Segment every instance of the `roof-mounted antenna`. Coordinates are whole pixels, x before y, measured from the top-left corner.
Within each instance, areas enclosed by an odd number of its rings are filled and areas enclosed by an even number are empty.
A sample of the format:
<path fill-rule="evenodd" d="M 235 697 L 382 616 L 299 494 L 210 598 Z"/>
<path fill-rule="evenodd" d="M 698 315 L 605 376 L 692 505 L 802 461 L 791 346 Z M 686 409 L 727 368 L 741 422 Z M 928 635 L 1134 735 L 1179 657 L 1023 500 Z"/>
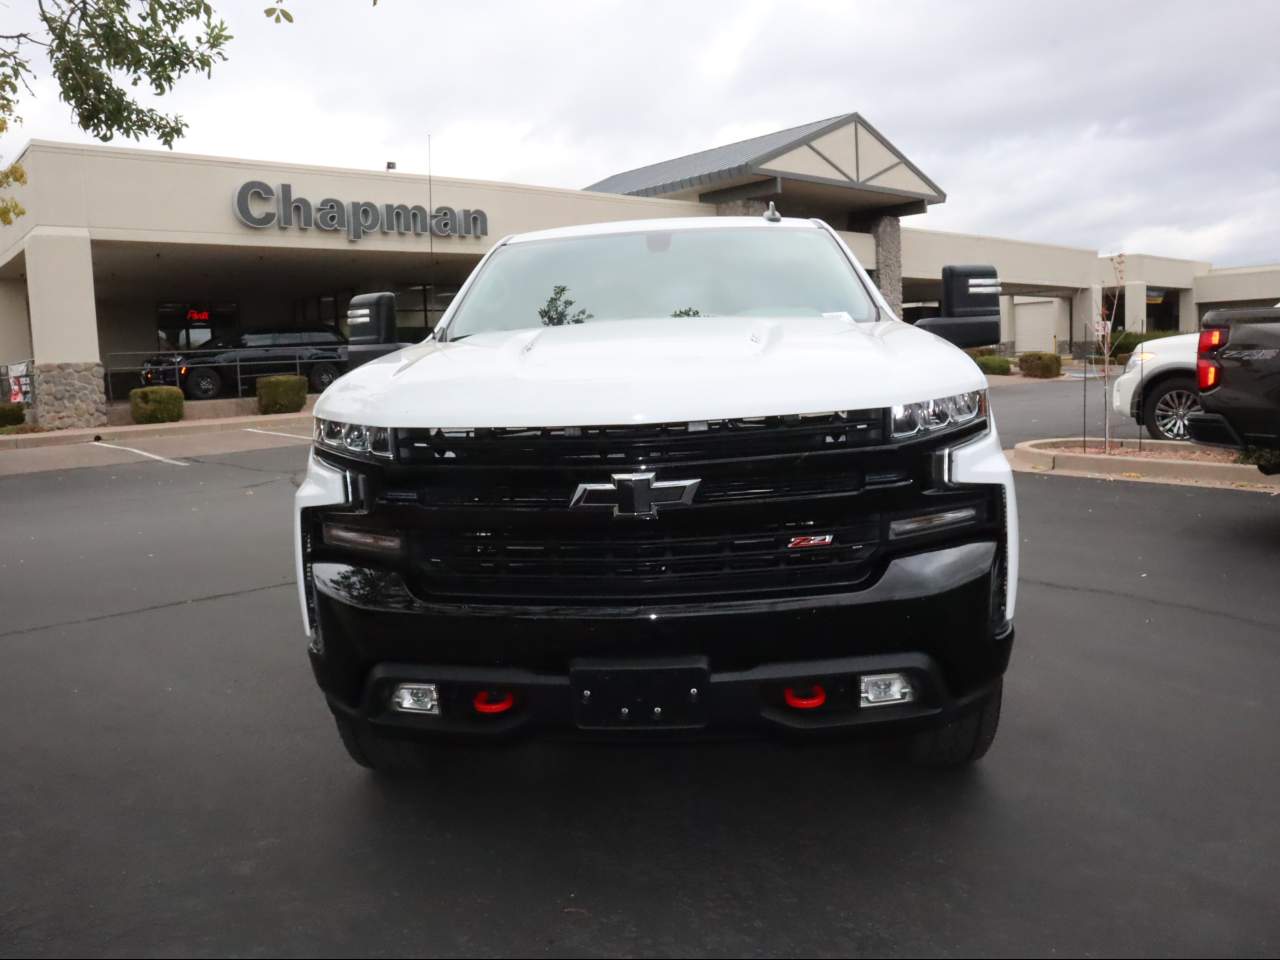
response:
<path fill-rule="evenodd" d="M 767 209 L 763 214 L 763 218 L 769 222 L 780 222 L 782 218 L 778 211 L 776 210 L 775 201 L 769 201 Z"/>

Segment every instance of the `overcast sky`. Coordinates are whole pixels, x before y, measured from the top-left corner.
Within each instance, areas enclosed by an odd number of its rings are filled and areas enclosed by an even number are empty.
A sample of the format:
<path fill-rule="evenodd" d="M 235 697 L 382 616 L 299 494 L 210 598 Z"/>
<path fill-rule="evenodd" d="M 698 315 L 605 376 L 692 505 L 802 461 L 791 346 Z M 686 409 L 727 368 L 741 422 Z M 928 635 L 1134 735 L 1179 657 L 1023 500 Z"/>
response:
<path fill-rule="evenodd" d="M 426 171 L 426 132 L 431 131 L 435 174 L 578 188 L 624 169 L 836 114 L 858 110 L 947 192 L 948 200 L 909 224 L 1086 247 L 1198 258 L 1229 266 L 1280 260 L 1280 2 L 1091 3 L 733 2 L 422 2 L 410 0 L 290 0 L 296 23 L 276 26 L 261 15 L 267 0 L 212 0 L 236 38 L 212 79 L 189 78 L 158 104 L 190 122 L 182 151 L 376 169 L 395 159 L 402 171 Z M 30 137 L 86 141 L 45 75 L 19 106 L 26 123 L 0 142 L 8 158 Z M 0 24 L 22 20 L 29 0 L 4 0 Z"/>

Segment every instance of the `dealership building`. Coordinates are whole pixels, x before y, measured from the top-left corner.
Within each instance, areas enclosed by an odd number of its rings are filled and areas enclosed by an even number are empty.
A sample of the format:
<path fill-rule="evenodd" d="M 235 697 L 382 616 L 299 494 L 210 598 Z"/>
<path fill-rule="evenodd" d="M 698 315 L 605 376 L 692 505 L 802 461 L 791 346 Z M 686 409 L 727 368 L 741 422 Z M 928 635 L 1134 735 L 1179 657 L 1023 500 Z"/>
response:
<path fill-rule="evenodd" d="M 1271 304 L 1280 299 L 1280 265 L 1219 270 L 1209 263 L 1127 253 L 1119 277 L 1112 259 L 1086 249 L 926 229 L 928 207 L 946 201 L 944 190 L 856 112 L 619 173 L 581 190 L 182 154 L 163 151 L 33 141 L 20 157 L 29 181 L 17 194 L 27 213 L 0 231 L 0 361 L 32 372 L 32 418 L 46 427 L 104 423 L 115 371 L 127 371 L 163 344 L 197 345 L 203 335 L 343 324 L 347 301 L 358 293 L 395 290 L 399 325 L 411 340 L 426 334 L 485 250 L 506 234 L 601 221 L 759 213 L 772 200 L 785 216 L 821 217 L 838 230 L 886 295 L 910 319 L 936 310 L 944 264 L 994 264 L 1002 280 L 1002 336 L 1008 350 L 1085 351 L 1105 296 L 1120 294 L 1119 312 L 1126 330 L 1194 330 L 1206 309 Z"/>

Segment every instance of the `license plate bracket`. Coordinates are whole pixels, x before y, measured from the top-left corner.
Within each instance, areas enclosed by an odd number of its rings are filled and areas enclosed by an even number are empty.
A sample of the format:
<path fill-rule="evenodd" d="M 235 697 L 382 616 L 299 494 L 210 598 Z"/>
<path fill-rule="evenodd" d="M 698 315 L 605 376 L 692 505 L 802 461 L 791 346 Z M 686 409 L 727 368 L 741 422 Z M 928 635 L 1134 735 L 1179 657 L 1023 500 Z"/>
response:
<path fill-rule="evenodd" d="M 658 660 L 631 660 L 577 659 L 570 664 L 570 676 L 576 724 L 581 728 L 617 730 L 694 729 L 706 725 L 709 678 L 709 666 L 705 656 Z"/>

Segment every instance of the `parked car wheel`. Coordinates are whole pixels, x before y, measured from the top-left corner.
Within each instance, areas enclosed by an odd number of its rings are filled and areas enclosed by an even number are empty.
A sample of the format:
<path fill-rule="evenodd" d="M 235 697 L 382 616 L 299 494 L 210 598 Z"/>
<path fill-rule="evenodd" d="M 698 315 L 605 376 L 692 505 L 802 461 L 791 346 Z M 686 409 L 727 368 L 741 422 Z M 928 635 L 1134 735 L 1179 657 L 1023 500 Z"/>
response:
<path fill-rule="evenodd" d="M 220 375 L 215 370 L 208 368 L 197 368 L 190 371 L 186 383 L 186 394 L 189 399 L 196 400 L 206 400 L 215 398 L 220 392 L 222 384 Z"/>
<path fill-rule="evenodd" d="M 911 743 L 911 759 L 921 766 L 939 768 L 956 768 L 966 766 L 980 760 L 988 751 L 994 740 L 999 723 L 1002 701 L 1002 680 L 992 692 L 962 716 L 944 725 L 925 730 L 915 735 Z"/>
<path fill-rule="evenodd" d="M 1149 433 L 1156 439 L 1184 441 L 1190 439 L 1186 420 L 1190 414 L 1202 412 L 1195 378 L 1178 376 L 1162 381 L 1149 391 L 1143 402 L 1143 417 Z"/>
<path fill-rule="evenodd" d="M 322 392 L 340 376 L 340 372 L 334 364 L 322 363 L 314 366 L 311 371 L 309 379 L 313 391 L 318 393 Z"/>

